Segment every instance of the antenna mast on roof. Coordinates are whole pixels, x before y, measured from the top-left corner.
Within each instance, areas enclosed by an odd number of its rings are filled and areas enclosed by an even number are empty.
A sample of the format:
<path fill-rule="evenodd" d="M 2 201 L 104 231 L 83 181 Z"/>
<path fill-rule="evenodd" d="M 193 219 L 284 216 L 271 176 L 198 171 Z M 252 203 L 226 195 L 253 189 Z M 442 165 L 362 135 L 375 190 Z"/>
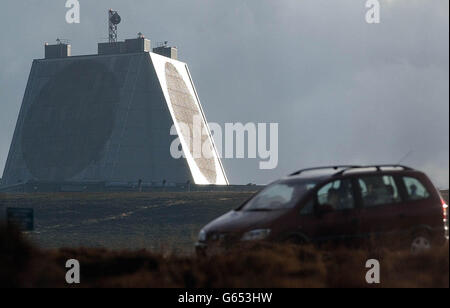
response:
<path fill-rule="evenodd" d="M 111 8 L 108 12 L 109 33 L 109 43 L 117 42 L 118 35 L 117 34 L 117 25 L 121 22 L 121 18 L 117 11 L 113 11 Z"/>

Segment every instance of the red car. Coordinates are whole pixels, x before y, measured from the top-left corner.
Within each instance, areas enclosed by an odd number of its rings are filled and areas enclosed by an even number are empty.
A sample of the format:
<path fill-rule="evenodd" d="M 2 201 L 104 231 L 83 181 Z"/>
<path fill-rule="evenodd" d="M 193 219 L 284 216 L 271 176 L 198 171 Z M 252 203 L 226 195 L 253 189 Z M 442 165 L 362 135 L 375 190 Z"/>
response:
<path fill-rule="evenodd" d="M 298 243 L 312 243 L 349 241 L 390 236 L 408 246 L 414 254 L 448 241 L 448 207 L 438 191 L 424 173 L 405 166 L 395 165 L 379 165 L 377 166 L 341 166 L 323 167 L 300 170 L 287 177 L 270 184 L 238 208 L 225 214 L 205 226 L 200 232 L 196 248 L 198 253 L 205 253 L 209 247 L 226 247 L 241 241 L 251 241 L 264 240 L 281 242 L 286 241 Z"/>

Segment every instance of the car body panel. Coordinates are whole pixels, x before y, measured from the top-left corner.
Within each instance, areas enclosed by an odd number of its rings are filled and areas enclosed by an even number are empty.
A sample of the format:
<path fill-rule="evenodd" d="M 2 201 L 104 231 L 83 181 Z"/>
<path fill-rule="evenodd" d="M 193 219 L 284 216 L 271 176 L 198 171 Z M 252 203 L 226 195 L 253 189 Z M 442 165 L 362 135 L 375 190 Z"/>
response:
<path fill-rule="evenodd" d="M 204 248 L 211 244 L 211 239 L 216 240 L 226 238 L 226 242 L 231 245 L 240 240 L 245 232 L 258 229 L 271 229 L 270 235 L 266 239 L 273 241 L 281 241 L 294 237 L 300 238 L 306 241 L 318 242 L 331 241 L 337 242 L 383 235 L 397 235 L 402 234 L 408 236 L 420 230 L 427 230 L 441 239 L 444 235 L 443 212 L 441 198 L 437 190 L 425 174 L 415 170 L 401 170 L 353 172 L 346 174 L 316 177 L 317 185 L 300 200 L 297 205 L 290 209 L 263 211 L 243 211 L 241 207 L 216 219 L 202 229 L 209 235 L 206 241 L 198 243 L 197 246 Z M 372 207 L 365 207 L 358 183 L 358 178 L 372 176 L 385 176 L 391 176 L 395 181 L 400 197 L 400 201 L 389 204 L 382 204 Z M 354 204 L 354 209 L 336 210 L 324 213 L 317 212 L 317 192 L 330 182 L 347 179 L 352 181 Z M 429 198 L 421 200 L 408 200 L 407 192 L 402 180 L 405 176 L 414 178 L 419 180 L 430 194 Z M 314 209 L 311 213 L 301 214 L 302 210 L 309 202 L 314 202 Z M 291 176 L 280 180 L 273 183 L 295 178 Z M 216 238 L 213 234 L 219 234 Z"/>

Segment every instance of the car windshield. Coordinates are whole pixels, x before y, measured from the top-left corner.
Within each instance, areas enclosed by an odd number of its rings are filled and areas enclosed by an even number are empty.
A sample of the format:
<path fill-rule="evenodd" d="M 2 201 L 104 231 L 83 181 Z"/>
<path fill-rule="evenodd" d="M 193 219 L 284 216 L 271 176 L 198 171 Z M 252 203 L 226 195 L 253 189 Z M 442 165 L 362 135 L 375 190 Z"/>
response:
<path fill-rule="evenodd" d="M 315 187 L 316 183 L 312 181 L 298 181 L 278 182 L 270 185 L 264 189 L 246 203 L 241 210 L 245 211 L 265 211 L 285 209 L 293 208 L 308 191 Z"/>

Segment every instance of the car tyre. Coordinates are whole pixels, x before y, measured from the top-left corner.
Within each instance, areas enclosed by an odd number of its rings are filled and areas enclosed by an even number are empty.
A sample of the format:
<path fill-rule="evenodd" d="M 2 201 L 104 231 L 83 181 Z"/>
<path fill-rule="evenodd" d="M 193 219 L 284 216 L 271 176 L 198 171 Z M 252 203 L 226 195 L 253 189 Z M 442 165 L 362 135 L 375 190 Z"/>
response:
<path fill-rule="evenodd" d="M 411 254 L 416 255 L 418 255 L 424 253 L 432 249 L 432 243 L 429 235 L 425 232 L 419 232 L 421 233 L 416 233 L 412 238 L 411 242 L 410 247 Z"/>

